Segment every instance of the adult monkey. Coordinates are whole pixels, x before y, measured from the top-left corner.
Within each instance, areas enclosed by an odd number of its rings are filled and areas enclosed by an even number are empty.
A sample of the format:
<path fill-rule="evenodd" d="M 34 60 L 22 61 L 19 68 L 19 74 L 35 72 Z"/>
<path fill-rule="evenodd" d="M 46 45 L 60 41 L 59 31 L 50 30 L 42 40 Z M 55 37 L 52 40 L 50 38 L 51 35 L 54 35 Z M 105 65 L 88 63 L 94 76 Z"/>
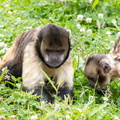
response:
<path fill-rule="evenodd" d="M 0 64 L 0 73 L 4 67 L 8 67 L 8 75 L 12 75 L 16 77 L 22 77 L 23 85 L 23 90 L 28 91 L 34 90 L 34 94 L 41 95 L 42 93 L 42 100 L 50 102 L 53 102 L 53 99 L 47 89 L 45 83 L 45 81 L 47 81 L 45 74 L 44 76 L 44 72 L 50 77 L 54 77 L 56 85 L 57 86 L 60 84 L 57 95 L 61 97 L 63 100 L 66 96 L 70 95 L 71 100 L 73 96 L 73 70 L 71 58 L 70 53 L 70 49 L 71 45 L 68 31 L 62 27 L 52 24 L 48 24 L 42 28 L 39 27 L 22 33 L 16 40 L 13 44 L 9 51 L 7 52 L 3 58 L 2 62 Z M 64 80 L 62 83 L 60 81 Z M 5 76 L 4 79 L 5 81 Z"/>

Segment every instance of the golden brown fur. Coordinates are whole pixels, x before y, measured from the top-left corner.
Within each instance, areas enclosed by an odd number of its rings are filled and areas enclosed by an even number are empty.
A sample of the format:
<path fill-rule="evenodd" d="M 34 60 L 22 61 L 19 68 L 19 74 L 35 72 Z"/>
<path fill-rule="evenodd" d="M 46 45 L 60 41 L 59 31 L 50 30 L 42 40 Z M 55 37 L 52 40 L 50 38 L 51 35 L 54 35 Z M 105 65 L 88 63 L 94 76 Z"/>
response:
<path fill-rule="evenodd" d="M 4 56 L 0 64 L 0 70 L 3 66 L 4 65 L 9 61 L 12 59 L 13 59 L 15 53 L 16 47 L 17 47 L 15 41 L 12 46 L 7 52 Z"/>
<path fill-rule="evenodd" d="M 93 87 L 98 90 L 105 90 L 107 89 L 107 85 L 111 82 L 111 80 L 115 78 L 119 78 L 120 76 L 120 37 L 116 42 L 113 49 L 110 53 L 105 55 L 106 54 L 96 54 L 92 55 L 87 59 L 85 67 L 84 72 L 85 77 L 87 77 L 89 81 L 89 85 L 92 87 Z"/>
<path fill-rule="evenodd" d="M 43 72 L 43 71 L 50 77 L 55 77 L 55 85 L 57 86 L 60 84 L 61 80 L 64 80 L 61 84 L 58 90 L 58 96 L 60 96 L 63 100 L 65 96 L 69 94 L 72 99 L 73 93 L 72 94 L 73 84 L 73 71 L 71 58 L 70 51 L 70 41 L 69 34 L 66 29 L 63 28 L 57 25 L 52 24 L 48 24 L 42 28 L 37 28 L 24 32 L 18 37 L 9 50 L 5 55 L 3 58 L 2 62 L 0 64 L 0 72 L 2 72 L 2 68 L 7 67 L 8 67 L 9 73 L 10 74 L 16 77 L 22 77 L 23 85 L 23 90 L 27 91 L 34 90 L 34 94 L 38 95 L 42 94 L 42 99 L 49 102 L 52 102 L 52 98 L 46 88 L 45 83 L 47 79 Z M 42 88 L 43 90 L 41 94 L 41 92 Z"/>

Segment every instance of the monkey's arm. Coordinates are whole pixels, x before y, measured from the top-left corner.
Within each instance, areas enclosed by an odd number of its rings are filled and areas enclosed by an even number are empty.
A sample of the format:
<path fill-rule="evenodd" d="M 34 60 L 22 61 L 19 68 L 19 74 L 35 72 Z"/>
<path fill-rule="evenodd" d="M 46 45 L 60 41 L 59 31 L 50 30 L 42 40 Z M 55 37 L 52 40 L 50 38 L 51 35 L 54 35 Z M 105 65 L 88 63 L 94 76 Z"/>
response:
<path fill-rule="evenodd" d="M 57 83 L 58 86 L 59 84 L 58 94 L 56 95 L 60 96 L 64 101 L 66 95 L 67 97 L 69 94 L 71 100 L 73 97 L 73 79 L 74 71 L 72 65 L 70 57 L 61 68 L 58 74 Z M 61 82 L 62 80 L 62 84 Z"/>
<path fill-rule="evenodd" d="M 25 49 L 23 59 L 23 69 L 22 73 L 23 85 L 23 90 L 25 91 L 29 91 L 34 90 L 33 94 L 35 94 L 39 96 L 40 94 L 42 98 L 41 98 L 42 100 L 50 102 L 52 102 L 53 99 L 52 98 L 45 88 L 44 87 L 45 77 L 42 71 L 40 70 L 42 69 L 41 64 L 42 64 L 39 57 L 37 55 L 36 50 L 35 52 L 34 42 L 32 42 L 28 44 Z M 41 99 L 36 99 L 39 101 Z"/>

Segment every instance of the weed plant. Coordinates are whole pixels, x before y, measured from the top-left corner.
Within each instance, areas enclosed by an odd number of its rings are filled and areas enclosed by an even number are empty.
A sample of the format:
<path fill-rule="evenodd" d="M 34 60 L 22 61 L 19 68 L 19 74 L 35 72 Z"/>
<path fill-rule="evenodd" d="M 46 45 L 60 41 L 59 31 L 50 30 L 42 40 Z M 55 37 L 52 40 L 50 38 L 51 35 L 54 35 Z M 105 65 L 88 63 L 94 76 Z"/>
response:
<path fill-rule="evenodd" d="M 73 65 L 75 73 L 74 76 L 74 104 L 67 105 L 68 99 L 61 103 L 57 102 L 58 97 L 55 102 L 57 103 L 53 104 L 42 102 L 38 102 L 34 100 L 37 96 L 32 95 L 32 91 L 28 93 L 22 91 L 22 87 L 21 78 L 15 78 L 13 75 L 12 79 L 19 82 L 15 84 L 16 88 L 14 89 L 5 86 L 5 83 L 0 84 L 0 120 L 120 120 L 120 81 L 117 79 L 111 83 L 108 87 L 107 93 L 103 96 L 97 94 L 94 89 L 90 88 L 88 84 L 88 80 L 84 76 L 83 71 L 85 63 L 86 58 L 91 54 L 96 53 L 108 53 L 112 48 L 115 42 L 120 34 L 120 0 L 1 0 L 0 3 L 0 60 L 5 53 L 10 47 L 17 36 L 21 34 L 24 31 L 32 29 L 39 26 L 41 27 L 49 23 L 54 23 L 66 28 L 71 32 L 72 48 Z M 8 70 L 4 69 L 3 74 Z M 1 75 L 0 80 L 1 80 L 3 75 Z M 55 87 L 53 83 L 52 86 Z"/>

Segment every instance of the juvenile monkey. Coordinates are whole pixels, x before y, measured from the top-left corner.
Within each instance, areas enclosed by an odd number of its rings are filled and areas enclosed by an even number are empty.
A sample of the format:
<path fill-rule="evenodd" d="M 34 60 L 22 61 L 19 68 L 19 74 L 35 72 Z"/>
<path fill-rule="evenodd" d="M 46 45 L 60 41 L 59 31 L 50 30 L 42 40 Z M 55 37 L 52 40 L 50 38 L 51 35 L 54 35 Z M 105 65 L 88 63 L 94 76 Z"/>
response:
<path fill-rule="evenodd" d="M 70 40 L 68 31 L 64 28 L 60 26 L 52 24 L 47 24 L 47 25 L 41 28 L 39 27 L 22 33 L 16 40 L 13 44 L 9 51 L 7 52 L 3 58 L 2 62 L 0 64 L 0 72 L 1 74 L 3 68 L 6 67 L 8 68 L 8 74 L 17 77 L 22 77 L 22 83 L 24 92 L 25 91 L 29 91 L 34 90 L 34 94 L 39 95 L 43 94 L 42 95 L 42 100 L 50 102 L 53 102 L 53 99 L 51 95 L 51 91 L 48 91 L 49 88 L 47 88 L 46 83 L 47 80 L 45 74 L 44 76 L 44 72 L 50 77 L 54 77 L 54 81 L 56 86 L 60 84 L 57 95 L 64 99 L 66 95 L 67 96 L 69 95 L 72 100 L 73 94 L 73 70 L 70 52 L 71 46 L 71 40 Z M 63 80 L 62 84 L 61 80 Z"/>
<path fill-rule="evenodd" d="M 94 88 L 99 92 L 102 90 L 103 91 L 105 91 L 107 89 L 107 85 L 115 78 L 120 78 L 120 37 L 116 42 L 113 49 L 112 49 L 110 53 L 106 54 L 96 54 L 92 55 L 87 59 L 86 64 L 84 69 L 84 73 L 85 77 L 89 80 L 89 85 Z"/>

